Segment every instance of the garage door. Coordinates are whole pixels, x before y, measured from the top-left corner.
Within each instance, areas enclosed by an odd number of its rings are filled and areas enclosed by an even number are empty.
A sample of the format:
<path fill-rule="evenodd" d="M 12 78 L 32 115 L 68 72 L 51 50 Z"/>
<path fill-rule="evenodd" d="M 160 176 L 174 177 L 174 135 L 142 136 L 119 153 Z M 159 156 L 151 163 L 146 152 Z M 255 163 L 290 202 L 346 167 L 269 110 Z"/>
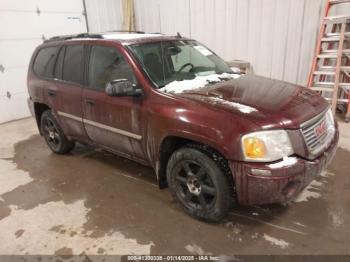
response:
<path fill-rule="evenodd" d="M 30 115 L 26 101 L 28 96 L 26 84 L 26 77 L 29 60 L 34 49 L 46 38 L 56 35 L 61 35 L 86 32 L 86 24 L 83 10 L 84 9 L 82 0 L 21 0 L 0 0 L 0 123 L 26 117 Z"/>

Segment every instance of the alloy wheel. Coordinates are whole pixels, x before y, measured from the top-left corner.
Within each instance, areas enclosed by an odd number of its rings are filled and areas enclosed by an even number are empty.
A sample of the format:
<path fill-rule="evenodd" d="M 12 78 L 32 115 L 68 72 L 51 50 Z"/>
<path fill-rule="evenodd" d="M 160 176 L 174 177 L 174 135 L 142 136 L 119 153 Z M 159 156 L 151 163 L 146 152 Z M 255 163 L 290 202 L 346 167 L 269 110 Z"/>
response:
<path fill-rule="evenodd" d="M 204 167 L 198 163 L 188 160 L 184 160 L 180 162 L 175 170 L 175 177 L 177 192 L 179 196 L 181 201 L 188 207 L 197 209 L 206 210 L 216 203 L 215 202 L 217 194 L 215 186 L 212 180 Z"/>
<path fill-rule="evenodd" d="M 60 146 L 62 142 L 61 139 L 59 132 L 55 124 L 51 119 L 47 118 L 44 121 L 43 132 L 44 130 L 44 136 L 49 145 L 52 149 L 57 150 Z"/>

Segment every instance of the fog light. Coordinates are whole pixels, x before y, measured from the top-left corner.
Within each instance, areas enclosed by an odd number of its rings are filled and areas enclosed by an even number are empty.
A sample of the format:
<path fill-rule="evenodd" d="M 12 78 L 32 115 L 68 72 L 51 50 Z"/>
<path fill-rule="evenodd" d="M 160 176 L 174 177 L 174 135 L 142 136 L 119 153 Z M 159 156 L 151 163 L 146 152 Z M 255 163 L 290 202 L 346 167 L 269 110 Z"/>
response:
<path fill-rule="evenodd" d="M 251 169 L 251 174 L 255 175 L 266 176 L 270 176 L 272 175 L 271 172 L 272 171 L 261 169 Z"/>

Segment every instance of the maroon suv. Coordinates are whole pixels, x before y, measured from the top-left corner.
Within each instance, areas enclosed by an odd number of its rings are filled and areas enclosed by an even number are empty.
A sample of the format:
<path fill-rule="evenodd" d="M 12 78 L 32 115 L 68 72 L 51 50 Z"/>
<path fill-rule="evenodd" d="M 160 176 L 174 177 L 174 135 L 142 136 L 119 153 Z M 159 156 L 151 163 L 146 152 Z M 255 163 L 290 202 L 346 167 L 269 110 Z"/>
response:
<path fill-rule="evenodd" d="M 223 60 L 210 50 L 196 41 L 178 36 L 172 37 L 159 34 L 125 33 L 110 32 L 92 35 L 85 34 L 50 38 L 36 49 L 31 60 L 28 74 L 29 104 L 40 131 L 52 151 L 62 155 L 73 149 L 75 141 L 91 144 L 154 168 L 160 188 L 169 187 L 175 198 L 188 214 L 209 221 L 218 221 L 227 214 L 232 203 L 237 202 L 244 205 L 284 202 L 293 198 L 321 172 L 330 161 L 335 153 L 338 140 L 338 130 L 327 102 L 315 92 L 297 85 L 232 71 Z"/>

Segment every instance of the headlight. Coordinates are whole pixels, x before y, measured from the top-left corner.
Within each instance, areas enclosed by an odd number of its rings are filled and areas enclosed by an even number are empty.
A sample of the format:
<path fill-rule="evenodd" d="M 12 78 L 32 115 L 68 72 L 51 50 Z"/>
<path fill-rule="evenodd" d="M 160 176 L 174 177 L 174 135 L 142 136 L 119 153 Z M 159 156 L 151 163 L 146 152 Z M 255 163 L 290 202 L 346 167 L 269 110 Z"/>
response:
<path fill-rule="evenodd" d="M 335 123 L 333 115 L 331 108 L 330 107 L 327 111 L 326 116 L 327 114 L 327 117 L 331 123 L 332 127 L 334 127 Z"/>
<path fill-rule="evenodd" d="M 293 154 L 293 148 L 290 141 L 288 134 L 285 130 L 272 130 L 270 131 L 261 131 L 248 134 L 244 135 L 241 141 L 243 153 L 245 160 L 252 161 L 264 162 L 268 162 L 275 161 L 282 158 Z"/>

